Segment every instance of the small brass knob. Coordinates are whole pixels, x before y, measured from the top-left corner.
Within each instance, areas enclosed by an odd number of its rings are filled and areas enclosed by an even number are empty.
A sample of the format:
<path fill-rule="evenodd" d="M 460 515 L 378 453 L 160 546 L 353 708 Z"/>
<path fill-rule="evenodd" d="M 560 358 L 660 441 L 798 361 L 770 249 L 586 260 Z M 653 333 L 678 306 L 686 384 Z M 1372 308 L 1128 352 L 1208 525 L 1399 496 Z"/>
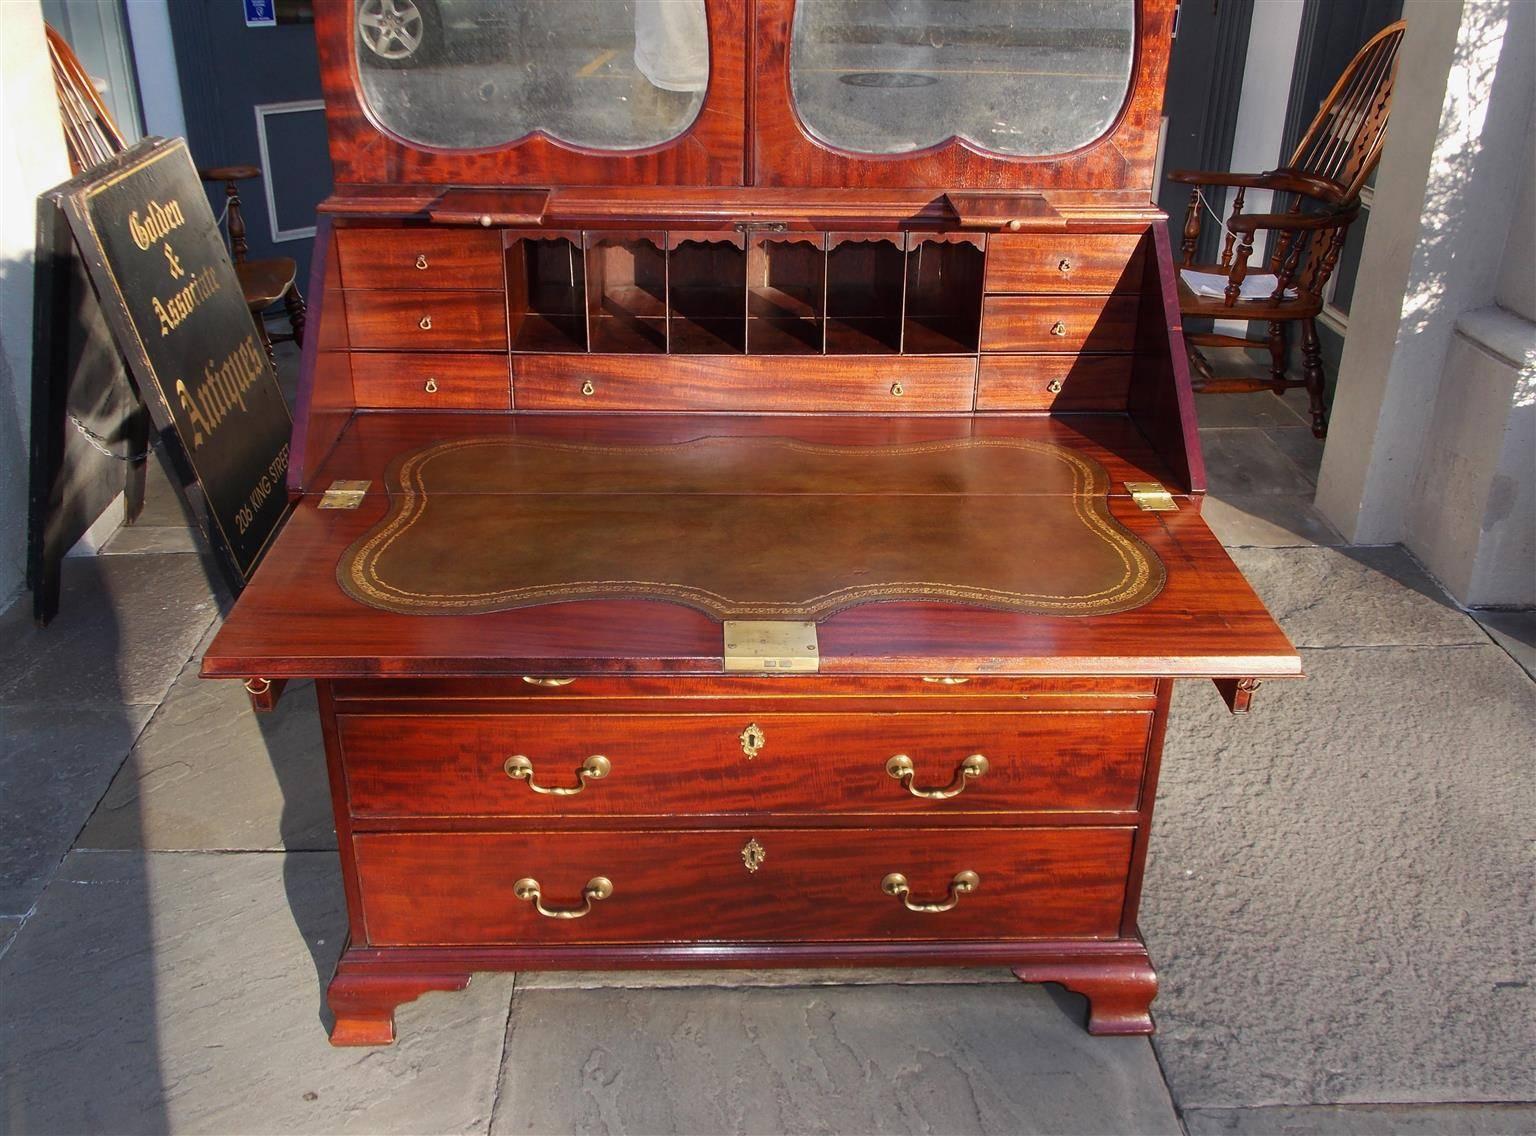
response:
<path fill-rule="evenodd" d="M 439 390 L 435 377 L 429 377 L 424 384 L 425 393 L 434 394 Z"/>
<path fill-rule="evenodd" d="M 898 381 L 891 385 L 890 392 L 894 397 L 902 397 L 904 394 L 904 387 L 902 383 Z"/>
<path fill-rule="evenodd" d="M 479 223 L 482 227 L 489 228 L 493 222 L 491 215 L 487 214 L 482 214 L 479 219 Z"/>
<path fill-rule="evenodd" d="M 595 387 L 592 381 L 588 380 L 583 382 L 579 392 L 584 396 L 592 396 L 595 392 Z"/>
<path fill-rule="evenodd" d="M 1059 262 L 1057 266 L 1059 272 L 1064 275 L 1070 274 L 1073 269 L 1073 263 L 1069 258 L 1063 257 Z"/>
<path fill-rule="evenodd" d="M 1064 321 L 1059 320 L 1054 323 L 1050 329 L 1050 335 L 1057 337 L 1064 337 L 1067 333 L 1067 329 Z"/>
<path fill-rule="evenodd" d="M 423 330 L 430 330 L 432 327 L 432 319 L 430 315 L 424 315 L 419 321 L 419 327 Z"/>
<path fill-rule="evenodd" d="M 1046 389 L 1049 393 L 1056 394 L 1061 392 L 1063 388 L 1062 383 L 1060 379 L 1053 379 L 1047 384 Z"/>
<path fill-rule="evenodd" d="M 1022 227 L 1022 221 L 1019 219 L 1013 219 L 1008 222 L 1008 228 L 1013 231 L 1019 231 Z"/>
<path fill-rule="evenodd" d="M 419 270 L 425 270 L 429 267 L 429 263 L 425 254 L 418 254 L 415 261 L 415 267 Z"/>

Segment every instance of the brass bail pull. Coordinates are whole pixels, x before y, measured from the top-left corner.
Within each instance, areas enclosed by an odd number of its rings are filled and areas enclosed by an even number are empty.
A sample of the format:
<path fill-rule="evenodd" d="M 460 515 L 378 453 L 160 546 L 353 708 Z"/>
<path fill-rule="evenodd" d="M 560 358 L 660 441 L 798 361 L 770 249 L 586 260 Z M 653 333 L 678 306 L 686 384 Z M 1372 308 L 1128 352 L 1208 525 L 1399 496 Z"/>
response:
<path fill-rule="evenodd" d="M 432 319 L 430 315 L 423 315 L 419 321 L 419 327 L 423 330 L 430 330 L 432 327 Z"/>
<path fill-rule="evenodd" d="M 425 254 L 421 253 L 416 257 L 415 264 L 416 269 L 421 270 L 425 270 L 429 267 L 429 263 Z"/>
<path fill-rule="evenodd" d="M 989 769 L 989 762 L 983 754 L 972 754 L 963 760 L 950 784 L 942 788 L 919 788 L 914 785 L 915 765 L 906 754 L 897 754 L 888 759 L 885 768 L 887 775 L 901 782 L 912 796 L 927 799 L 948 799 L 959 795 L 965 788 L 969 780 L 984 775 Z"/>
<path fill-rule="evenodd" d="M 598 876 L 589 880 L 582 892 L 583 902 L 579 908 L 547 908 L 542 899 L 541 886 L 537 880 L 532 878 L 523 878 L 516 881 L 513 886 L 514 895 L 519 900 L 532 903 L 540 916 L 557 919 L 577 919 L 589 914 L 595 902 L 607 899 L 613 894 L 614 886 L 609 878 Z"/>
<path fill-rule="evenodd" d="M 437 393 L 439 388 L 435 377 L 429 377 L 424 384 L 424 389 L 428 394 Z"/>
<path fill-rule="evenodd" d="M 1064 337 L 1067 333 L 1067 329 L 1064 321 L 1058 320 L 1050 327 L 1050 335 L 1057 337 Z"/>
<path fill-rule="evenodd" d="M 1073 269 L 1073 263 L 1070 258 L 1062 257 L 1057 266 L 1058 271 L 1063 275 L 1070 274 Z"/>
<path fill-rule="evenodd" d="M 604 779 L 611 771 L 611 763 L 606 756 L 598 754 L 590 755 L 577 770 L 576 775 L 578 783 L 570 787 L 551 787 L 538 785 L 534 780 L 534 768 L 530 759 L 520 753 L 509 757 L 504 764 L 505 773 L 512 779 L 525 781 L 531 790 L 537 794 L 561 797 L 575 796 L 585 790 L 589 782 Z"/>
<path fill-rule="evenodd" d="M 935 901 L 918 901 L 911 898 L 909 880 L 902 873 L 891 873 L 885 876 L 881 883 L 881 890 L 887 895 L 900 898 L 907 909 L 919 913 L 938 913 L 948 911 L 956 907 L 963 895 L 972 893 L 979 888 L 980 878 L 975 871 L 965 870 L 956 874 L 950 881 L 947 898 Z"/>

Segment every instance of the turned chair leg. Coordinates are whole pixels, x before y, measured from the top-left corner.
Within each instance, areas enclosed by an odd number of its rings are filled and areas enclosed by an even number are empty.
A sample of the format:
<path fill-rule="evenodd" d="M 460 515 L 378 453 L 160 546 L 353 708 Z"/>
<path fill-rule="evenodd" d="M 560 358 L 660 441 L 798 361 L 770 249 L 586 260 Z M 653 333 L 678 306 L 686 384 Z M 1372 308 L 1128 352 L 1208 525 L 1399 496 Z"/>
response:
<path fill-rule="evenodd" d="M 1283 383 L 1286 379 L 1287 372 L 1285 323 L 1279 321 L 1271 321 L 1268 326 L 1267 344 L 1271 355 L 1270 376 L 1277 383 Z"/>
<path fill-rule="evenodd" d="M 295 283 L 284 293 L 283 302 L 292 330 L 293 341 L 302 349 L 306 319 L 306 303 Z"/>
<path fill-rule="evenodd" d="M 1302 342 L 1303 376 L 1309 398 L 1313 435 L 1320 439 L 1326 436 L 1324 393 L 1324 373 L 1321 358 L 1320 345 L 1314 320 L 1309 318 L 1302 321 Z"/>
<path fill-rule="evenodd" d="M 256 327 L 259 338 L 268 357 L 275 371 L 277 364 L 274 346 L 267 330 L 263 316 L 260 311 L 252 312 L 252 317 Z"/>

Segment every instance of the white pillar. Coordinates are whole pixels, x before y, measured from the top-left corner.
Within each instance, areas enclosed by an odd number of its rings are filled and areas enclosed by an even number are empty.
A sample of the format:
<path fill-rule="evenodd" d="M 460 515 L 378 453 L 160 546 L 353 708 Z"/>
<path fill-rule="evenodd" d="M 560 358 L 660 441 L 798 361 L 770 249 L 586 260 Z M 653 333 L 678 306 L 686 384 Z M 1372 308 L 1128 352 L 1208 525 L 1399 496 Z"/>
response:
<path fill-rule="evenodd" d="M 1519 365 L 1509 374 L 1502 401 L 1458 344 L 1489 323 L 1465 316 L 1497 304 L 1507 245 L 1531 228 L 1516 221 L 1531 199 L 1520 191 L 1533 161 L 1530 128 L 1536 89 L 1530 79 L 1536 59 L 1536 7 L 1527 0 L 1405 0 L 1406 27 L 1389 133 L 1379 173 L 1318 489 L 1317 506 L 1349 538 L 1360 543 L 1406 542 L 1466 603 L 1521 602 L 1480 597 L 1472 589 L 1477 548 L 1489 514 L 1497 463 L 1479 459 L 1507 448 L 1516 401 Z M 1527 472 L 1519 503 L 1529 511 L 1534 489 Z M 1521 252 L 1527 271 L 1536 260 L 1536 249 Z M 1517 460 L 1499 476 L 1520 473 Z M 1496 337 L 1511 342 L 1507 325 Z M 1501 482 L 1506 501 L 1514 490 Z M 1507 543 L 1503 556 L 1518 555 Z"/>

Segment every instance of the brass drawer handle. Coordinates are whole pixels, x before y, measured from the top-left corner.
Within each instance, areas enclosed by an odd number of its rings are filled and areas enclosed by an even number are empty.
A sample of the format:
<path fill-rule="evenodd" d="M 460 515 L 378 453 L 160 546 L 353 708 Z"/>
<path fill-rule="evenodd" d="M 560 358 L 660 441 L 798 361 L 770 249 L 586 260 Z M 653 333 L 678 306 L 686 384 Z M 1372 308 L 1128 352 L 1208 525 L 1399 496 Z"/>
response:
<path fill-rule="evenodd" d="M 529 676 L 522 676 L 522 681 L 533 686 L 556 688 L 573 684 L 577 680 L 573 678 L 564 678 Z"/>
<path fill-rule="evenodd" d="M 891 395 L 898 397 L 902 397 L 904 394 L 904 387 L 902 383 L 898 381 L 892 384 L 890 388 Z"/>
<path fill-rule="evenodd" d="M 1057 266 L 1058 271 L 1063 275 L 1070 274 L 1074 266 L 1070 258 L 1063 257 L 1059 262 Z"/>
<path fill-rule="evenodd" d="M 935 901 L 915 901 L 910 896 L 910 886 L 907 877 L 900 873 L 891 873 L 885 876 L 881 883 L 881 890 L 887 895 L 900 898 L 908 910 L 920 913 L 936 913 L 948 911 L 956 907 L 962 895 L 971 893 L 979 889 L 980 879 L 975 871 L 966 870 L 958 873 L 952 878 L 946 899 Z"/>
<path fill-rule="evenodd" d="M 433 394 L 437 393 L 439 388 L 435 377 L 429 377 L 424 385 L 424 389 L 426 393 Z"/>
<path fill-rule="evenodd" d="M 416 258 L 415 263 L 416 270 L 425 270 L 429 267 L 429 263 L 424 253 L 420 253 Z"/>
<path fill-rule="evenodd" d="M 1049 332 L 1052 336 L 1059 337 L 1064 337 L 1067 333 L 1067 329 L 1064 321 L 1058 319 L 1051 327 Z"/>
<path fill-rule="evenodd" d="M 583 382 L 579 392 L 584 396 L 589 397 L 595 393 L 595 387 L 592 381 L 588 380 Z"/>
<path fill-rule="evenodd" d="M 742 750 L 748 759 L 755 758 L 762 750 L 766 743 L 766 734 L 755 722 L 750 724 L 738 735 Z"/>
<path fill-rule="evenodd" d="M 513 892 L 517 899 L 532 903 L 541 916 L 557 919 L 574 919 L 583 917 L 591 911 L 594 902 L 607 899 L 613 894 L 614 886 L 608 878 L 599 876 L 589 880 L 583 890 L 583 905 L 578 908 L 550 908 L 543 905 L 540 882 L 532 878 L 521 878 L 513 884 Z"/>
<path fill-rule="evenodd" d="M 423 315 L 419 321 L 419 327 L 423 330 L 431 330 L 432 326 L 432 319 L 430 315 Z"/>
<path fill-rule="evenodd" d="M 969 779 L 980 777 L 989 770 L 989 762 L 983 754 L 972 754 L 963 760 L 952 782 L 944 788 L 932 789 L 922 789 L 914 785 L 915 765 L 906 754 L 897 754 L 888 759 L 885 768 L 887 775 L 901 782 L 912 796 L 927 799 L 949 799 L 957 796 L 964 790 Z"/>
<path fill-rule="evenodd" d="M 1062 391 L 1063 385 L 1060 379 L 1054 379 L 1047 383 L 1046 389 L 1048 393 L 1057 394 Z"/>
<path fill-rule="evenodd" d="M 573 796 L 582 792 L 590 781 L 600 780 L 608 776 L 611 771 L 611 762 L 603 754 L 590 755 L 577 770 L 578 784 L 572 787 L 547 787 L 536 784 L 533 779 L 534 775 L 533 763 L 524 755 L 516 754 L 509 757 L 504 764 L 505 773 L 512 779 L 526 781 L 530 789 L 538 794 L 564 797 Z"/>
<path fill-rule="evenodd" d="M 921 680 L 927 683 L 948 686 L 952 686 L 963 685 L 969 681 L 969 676 L 923 676 Z"/>

